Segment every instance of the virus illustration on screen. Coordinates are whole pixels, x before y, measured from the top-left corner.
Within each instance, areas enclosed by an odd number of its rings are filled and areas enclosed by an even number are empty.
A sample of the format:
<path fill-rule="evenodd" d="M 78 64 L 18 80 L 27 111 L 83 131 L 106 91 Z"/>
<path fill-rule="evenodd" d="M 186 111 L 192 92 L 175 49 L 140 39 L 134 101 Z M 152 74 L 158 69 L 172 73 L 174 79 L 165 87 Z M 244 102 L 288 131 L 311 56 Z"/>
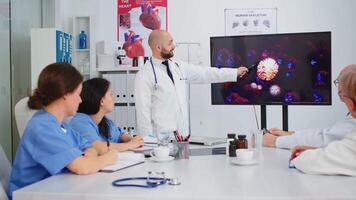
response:
<path fill-rule="evenodd" d="M 263 80 L 271 81 L 270 80 L 274 79 L 278 72 L 279 66 L 277 62 L 272 58 L 266 58 L 259 62 L 259 63 L 257 67 L 257 76 Z"/>

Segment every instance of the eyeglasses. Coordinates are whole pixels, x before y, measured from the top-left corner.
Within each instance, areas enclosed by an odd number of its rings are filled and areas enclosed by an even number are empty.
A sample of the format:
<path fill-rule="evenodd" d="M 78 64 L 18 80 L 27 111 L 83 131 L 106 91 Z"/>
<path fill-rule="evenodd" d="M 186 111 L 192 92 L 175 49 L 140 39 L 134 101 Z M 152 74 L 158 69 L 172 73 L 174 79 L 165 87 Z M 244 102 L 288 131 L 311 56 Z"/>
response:
<path fill-rule="evenodd" d="M 336 87 L 338 87 L 339 83 L 339 80 L 337 79 L 336 78 L 333 82 Z"/>

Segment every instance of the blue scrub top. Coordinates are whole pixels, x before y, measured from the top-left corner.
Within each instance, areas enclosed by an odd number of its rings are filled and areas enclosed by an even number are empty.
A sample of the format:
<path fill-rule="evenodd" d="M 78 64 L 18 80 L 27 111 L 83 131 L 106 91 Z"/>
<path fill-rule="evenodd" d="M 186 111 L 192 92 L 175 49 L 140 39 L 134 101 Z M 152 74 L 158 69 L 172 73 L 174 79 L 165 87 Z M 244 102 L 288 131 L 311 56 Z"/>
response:
<path fill-rule="evenodd" d="M 54 175 L 67 170 L 66 166 L 70 164 L 73 160 L 82 155 L 86 148 L 90 147 L 92 145 L 77 132 L 73 130 L 70 126 L 64 123 L 60 124 L 57 120 L 54 115 L 44 110 L 38 110 L 28 123 L 26 127 L 22 138 L 18 147 L 9 182 L 9 197 L 12 198 L 12 193 L 16 190 Z"/>
<path fill-rule="evenodd" d="M 100 134 L 98 125 L 96 123 L 92 118 L 91 116 L 83 113 L 78 113 L 70 120 L 69 124 L 73 129 L 77 131 L 91 143 L 95 141 L 95 140 L 106 141 L 117 143 L 121 142 L 121 137 L 124 132 L 118 127 L 115 124 L 112 120 L 106 117 L 108 122 L 109 130 L 109 138 L 107 139 Z"/>

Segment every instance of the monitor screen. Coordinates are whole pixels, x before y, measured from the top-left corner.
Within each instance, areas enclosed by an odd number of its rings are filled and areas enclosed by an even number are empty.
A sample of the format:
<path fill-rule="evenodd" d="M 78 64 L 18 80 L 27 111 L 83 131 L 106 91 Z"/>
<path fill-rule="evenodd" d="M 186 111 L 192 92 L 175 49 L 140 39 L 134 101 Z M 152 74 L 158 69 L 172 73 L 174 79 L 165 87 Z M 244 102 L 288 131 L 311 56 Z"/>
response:
<path fill-rule="evenodd" d="M 331 105 L 331 32 L 313 32 L 311 33 L 297 33 L 241 36 L 215 37 L 210 38 L 211 63 L 212 67 L 223 68 L 235 68 L 238 66 L 245 66 L 249 68 L 249 73 L 242 79 L 237 82 L 220 83 L 212 84 L 212 105 L 235 104 L 258 105 Z"/>

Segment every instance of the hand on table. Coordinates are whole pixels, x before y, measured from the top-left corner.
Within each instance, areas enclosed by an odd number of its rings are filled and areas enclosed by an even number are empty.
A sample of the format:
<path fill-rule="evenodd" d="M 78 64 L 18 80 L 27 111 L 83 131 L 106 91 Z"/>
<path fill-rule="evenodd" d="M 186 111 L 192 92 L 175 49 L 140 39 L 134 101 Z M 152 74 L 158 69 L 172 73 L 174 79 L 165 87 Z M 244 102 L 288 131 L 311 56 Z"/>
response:
<path fill-rule="evenodd" d="M 290 160 L 292 160 L 298 156 L 303 152 L 306 150 L 313 149 L 317 149 L 317 147 L 307 146 L 298 146 L 294 148 L 293 147 L 291 155 Z"/>
<path fill-rule="evenodd" d="M 282 136 L 291 135 L 295 132 L 292 132 L 284 131 L 278 128 L 271 128 L 268 130 L 270 134 L 272 134 L 276 136 Z"/>

